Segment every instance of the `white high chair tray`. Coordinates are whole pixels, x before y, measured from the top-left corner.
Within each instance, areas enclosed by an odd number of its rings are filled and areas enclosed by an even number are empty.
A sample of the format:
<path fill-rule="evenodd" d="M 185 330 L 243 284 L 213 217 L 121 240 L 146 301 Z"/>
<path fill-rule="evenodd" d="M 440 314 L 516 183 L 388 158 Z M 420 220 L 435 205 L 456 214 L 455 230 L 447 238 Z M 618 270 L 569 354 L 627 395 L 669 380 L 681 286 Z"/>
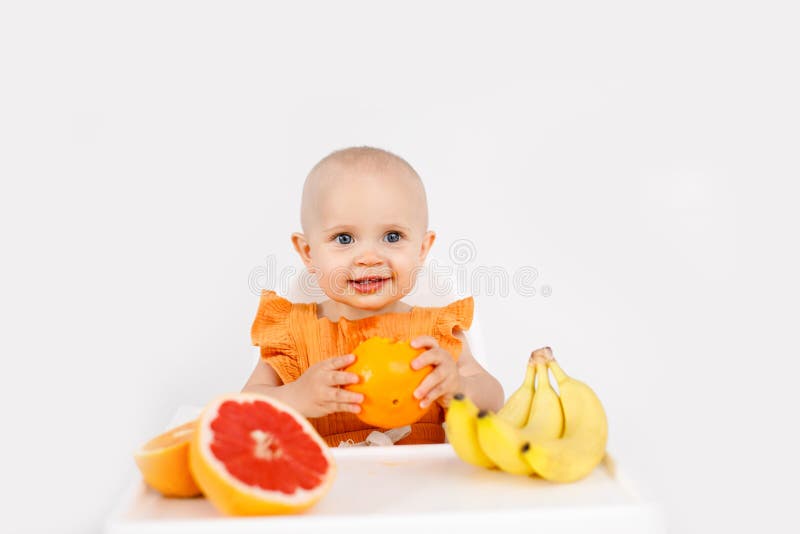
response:
<path fill-rule="evenodd" d="M 524 477 L 471 466 L 458 458 L 449 444 L 331 448 L 338 468 L 336 478 L 328 494 L 306 513 L 292 516 L 230 517 L 219 513 L 207 499 L 167 499 L 148 487 L 138 476 L 107 520 L 105 532 L 109 534 L 164 534 L 319 533 L 332 528 L 365 530 L 369 528 L 381 533 L 438 530 L 462 526 L 472 529 L 529 526 L 538 533 L 664 533 L 662 515 L 659 506 L 644 501 L 608 457 L 591 475 L 575 484 L 556 484 L 532 477 Z M 185 421 L 189 412 L 184 410 L 184 415 L 173 420 L 175 424 Z"/>

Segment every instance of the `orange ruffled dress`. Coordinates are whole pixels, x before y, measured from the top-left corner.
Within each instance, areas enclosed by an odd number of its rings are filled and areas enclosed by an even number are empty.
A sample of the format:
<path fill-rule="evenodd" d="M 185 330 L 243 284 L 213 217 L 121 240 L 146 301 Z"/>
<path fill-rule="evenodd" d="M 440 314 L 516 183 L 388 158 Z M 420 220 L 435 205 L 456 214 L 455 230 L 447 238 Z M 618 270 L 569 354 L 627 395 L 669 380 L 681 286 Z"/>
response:
<path fill-rule="evenodd" d="M 351 353 L 359 343 L 373 336 L 378 336 L 409 340 L 422 335 L 431 335 L 458 360 L 463 344 L 453 334 L 456 328 L 468 330 L 472 322 L 474 302 L 472 297 L 463 298 L 442 307 L 413 307 L 409 312 L 394 312 L 353 320 L 342 318 L 333 323 L 326 317 L 317 317 L 317 303 L 294 303 L 277 295 L 273 290 L 262 290 L 259 306 L 251 331 L 252 344 L 259 346 L 262 359 L 274 369 L 284 383 L 294 381 L 311 365 L 328 358 Z M 352 413 L 338 412 L 321 417 L 308 419 L 330 447 L 337 447 L 341 441 L 363 442 L 369 433 L 377 429 L 362 422 Z M 411 433 L 395 444 L 444 443 L 445 436 L 442 426 L 445 414 L 438 403 L 434 403 L 421 420 L 411 425 Z"/>

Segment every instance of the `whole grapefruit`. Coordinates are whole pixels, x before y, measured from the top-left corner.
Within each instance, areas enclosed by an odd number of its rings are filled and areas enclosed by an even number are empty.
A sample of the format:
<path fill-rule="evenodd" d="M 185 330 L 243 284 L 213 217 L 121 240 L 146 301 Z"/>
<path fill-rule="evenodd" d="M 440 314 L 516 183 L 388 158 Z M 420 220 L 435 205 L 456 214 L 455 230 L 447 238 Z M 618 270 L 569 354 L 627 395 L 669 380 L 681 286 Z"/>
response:
<path fill-rule="evenodd" d="M 353 352 L 357 359 L 343 370 L 359 375 L 360 379 L 358 383 L 347 385 L 345 389 L 364 394 L 360 412 L 355 414 L 364 423 L 381 428 L 392 428 L 407 425 L 417 421 L 431 408 L 422 409 L 419 404 L 420 400 L 413 396 L 414 391 L 422 381 L 433 369 L 431 364 L 415 371 L 409 364 L 426 349 L 414 349 L 408 341 L 401 340 L 397 341 L 376 335 L 360 343 Z"/>

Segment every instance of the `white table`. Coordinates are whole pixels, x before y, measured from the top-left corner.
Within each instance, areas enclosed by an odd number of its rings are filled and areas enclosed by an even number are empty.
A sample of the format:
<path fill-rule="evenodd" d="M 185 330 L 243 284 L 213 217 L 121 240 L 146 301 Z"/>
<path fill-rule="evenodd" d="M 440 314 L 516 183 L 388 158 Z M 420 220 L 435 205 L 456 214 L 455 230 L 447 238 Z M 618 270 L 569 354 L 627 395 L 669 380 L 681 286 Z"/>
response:
<path fill-rule="evenodd" d="M 589 532 L 596 533 L 664 533 L 661 508 L 643 500 L 609 458 L 584 480 L 570 484 L 555 484 L 533 477 L 525 477 L 475 467 L 461 461 L 448 444 L 378 447 L 332 448 L 339 472 L 330 491 L 311 509 L 302 515 L 244 518 L 223 516 L 205 499 L 165 499 L 136 479 L 107 520 L 105 533 L 110 534 L 159 534 L 320 533 L 334 529 L 358 531 L 375 528 L 375 532 L 441 531 L 448 528 L 489 529 L 523 527 L 536 534 Z M 186 412 L 172 421 L 177 423 L 195 414 Z"/>

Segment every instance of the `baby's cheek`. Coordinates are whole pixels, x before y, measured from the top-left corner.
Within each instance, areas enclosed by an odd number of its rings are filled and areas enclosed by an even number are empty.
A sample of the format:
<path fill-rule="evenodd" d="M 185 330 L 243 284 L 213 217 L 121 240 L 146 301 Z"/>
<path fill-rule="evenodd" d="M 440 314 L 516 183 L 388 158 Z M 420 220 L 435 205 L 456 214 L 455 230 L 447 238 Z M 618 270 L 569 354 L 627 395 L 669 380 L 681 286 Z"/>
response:
<path fill-rule="evenodd" d="M 327 293 L 340 294 L 338 295 L 344 294 L 348 288 L 348 282 L 349 278 L 347 273 L 342 269 L 333 268 L 335 269 L 323 270 L 319 280 L 319 284 Z"/>

